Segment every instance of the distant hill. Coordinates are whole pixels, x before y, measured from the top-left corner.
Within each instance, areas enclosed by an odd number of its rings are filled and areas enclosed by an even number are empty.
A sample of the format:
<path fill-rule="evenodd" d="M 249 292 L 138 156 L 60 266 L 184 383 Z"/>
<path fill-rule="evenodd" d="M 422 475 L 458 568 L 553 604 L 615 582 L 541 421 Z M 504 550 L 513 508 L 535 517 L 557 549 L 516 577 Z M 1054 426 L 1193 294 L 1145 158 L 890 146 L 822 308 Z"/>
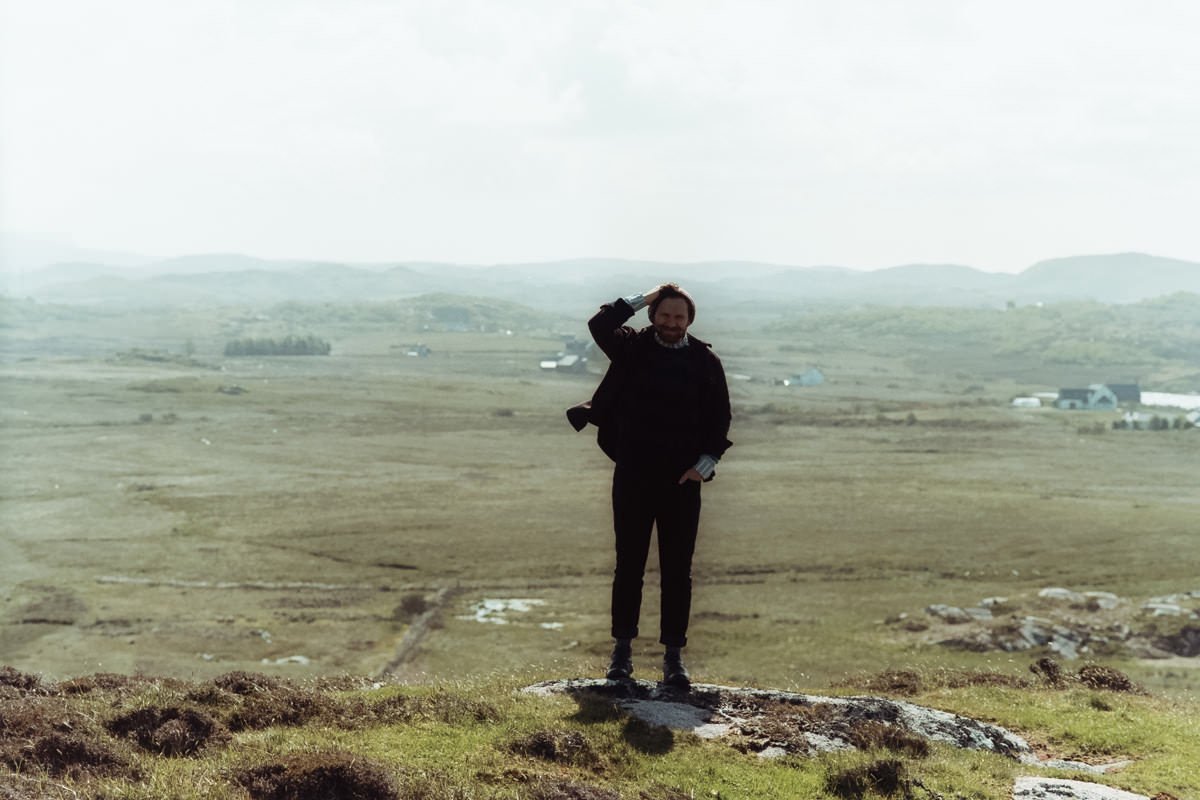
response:
<path fill-rule="evenodd" d="M 0 232 L 0 279 L 8 279 L 19 273 L 29 274 L 55 264 L 70 263 L 86 263 L 102 265 L 109 269 L 116 267 L 122 268 L 139 266 L 157 260 L 152 257 L 140 254 L 80 247 L 61 237 L 17 234 L 9 232 Z"/>
<path fill-rule="evenodd" d="M 959 368 L 977 374 L 1048 383 L 1091 375 L 1084 383 L 1102 381 L 1135 382 L 1156 372 L 1173 378 L 1161 378 L 1158 383 L 1172 391 L 1193 391 L 1200 376 L 1200 294 L 1182 292 L 1129 304 L 1070 302 L 1020 306 L 1011 310 L 940 307 L 900 307 L 872 306 L 840 310 L 813 310 L 770 324 L 768 329 L 820 352 L 853 351 L 888 356 L 901 353 L 920 372 L 935 364 L 938 369 Z"/>
<path fill-rule="evenodd" d="M 1018 276 L 1019 285 L 1024 292 L 1043 295 L 1048 299 L 1087 299 L 1111 303 L 1130 303 L 1179 291 L 1200 293 L 1200 263 L 1134 253 L 1080 256 L 1042 261 L 1027 269 Z"/>
<path fill-rule="evenodd" d="M 908 264 L 865 272 L 836 266 L 800 267 L 732 261 L 683 264 L 600 258 L 486 266 L 422 263 L 354 265 L 314 261 L 272 261 L 234 254 L 193 255 L 125 268 L 89 262 L 63 262 L 24 276 L 20 293 L 8 286 L 9 295 L 34 297 L 40 301 L 117 307 L 229 305 L 330 302 L 345 303 L 394 300 L 440 292 L 484 296 L 517 302 L 551 312 L 577 314 L 610 297 L 643 289 L 668 279 L 682 282 L 708 307 L 747 307 L 780 314 L 802 306 L 871 304 L 889 306 L 942 306 L 988 308 L 1068 301 L 1129 303 L 1182 291 L 1200 293 L 1200 263 L 1136 253 L 1069 257 L 1039 262 L 1018 275 L 991 273 L 955 264 Z"/>

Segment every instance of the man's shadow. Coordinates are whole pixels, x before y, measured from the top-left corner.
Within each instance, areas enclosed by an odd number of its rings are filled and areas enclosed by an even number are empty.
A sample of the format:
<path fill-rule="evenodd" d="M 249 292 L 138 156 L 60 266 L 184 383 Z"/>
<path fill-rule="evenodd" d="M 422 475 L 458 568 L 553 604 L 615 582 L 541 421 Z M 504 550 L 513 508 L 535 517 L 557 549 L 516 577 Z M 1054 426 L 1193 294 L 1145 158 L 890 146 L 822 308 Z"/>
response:
<path fill-rule="evenodd" d="M 590 691 L 569 691 L 569 695 L 577 702 L 578 710 L 569 718 L 581 724 L 595 724 L 623 720 L 622 737 L 632 748 L 645 755 L 665 755 L 673 749 L 675 743 L 673 731 L 667 726 L 651 724 L 632 715 L 626 710 L 615 704 L 609 696 L 599 695 Z M 614 693 L 615 696 L 634 696 L 633 693 L 622 695 Z"/>

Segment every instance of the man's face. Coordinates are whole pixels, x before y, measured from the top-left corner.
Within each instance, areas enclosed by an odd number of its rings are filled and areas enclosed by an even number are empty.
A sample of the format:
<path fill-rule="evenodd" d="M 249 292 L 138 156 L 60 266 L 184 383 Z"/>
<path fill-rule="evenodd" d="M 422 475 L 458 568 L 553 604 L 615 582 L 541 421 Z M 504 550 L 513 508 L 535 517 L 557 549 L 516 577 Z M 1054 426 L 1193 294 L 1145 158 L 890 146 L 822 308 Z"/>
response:
<path fill-rule="evenodd" d="M 652 323 L 661 339 L 666 342 L 673 343 L 680 341 L 686 332 L 689 323 L 687 302 L 683 298 L 673 297 L 662 300 L 658 305 L 652 319 Z"/>

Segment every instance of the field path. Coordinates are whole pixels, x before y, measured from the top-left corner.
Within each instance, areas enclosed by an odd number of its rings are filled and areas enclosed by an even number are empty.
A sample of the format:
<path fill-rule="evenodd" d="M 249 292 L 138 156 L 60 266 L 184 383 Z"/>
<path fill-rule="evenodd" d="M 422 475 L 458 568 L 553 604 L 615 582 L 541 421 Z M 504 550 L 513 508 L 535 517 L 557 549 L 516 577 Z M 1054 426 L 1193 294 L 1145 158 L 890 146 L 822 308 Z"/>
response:
<path fill-rule="evenodd" d="M 426 610 L 414 620 L 405 633 L 392 657 L 377 674 L 378 678 L 394 676 L 397 670 L 413 658 L 421 644 L 432 628 L 432 624 L 438 617 L 452 598 L 463 591 L 462 587 L 442 587 L 432 597 Z"/>

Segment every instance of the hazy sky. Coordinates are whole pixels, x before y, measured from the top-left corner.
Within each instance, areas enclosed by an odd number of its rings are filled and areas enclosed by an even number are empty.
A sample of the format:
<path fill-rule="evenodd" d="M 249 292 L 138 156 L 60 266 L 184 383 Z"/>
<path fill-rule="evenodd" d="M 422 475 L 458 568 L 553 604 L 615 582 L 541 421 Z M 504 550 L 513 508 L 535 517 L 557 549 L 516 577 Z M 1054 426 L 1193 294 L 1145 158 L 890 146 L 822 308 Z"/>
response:
<path fill-rule="evenodd" d="M 963 263 L 989 270 L 1016 271 L 1044 257 L 1135 250 L 1200 261 L 1200 3 L 1189 0 L 956 0 L 777 2 L 486 0 L 475 2 L 384 0 L 0 0 L 0 225 L 9 232 L 62 234 L 83 246 L 163 255 L 218 251 L 359 261 L 426 259 L 483 263 L 602 256 L 684 261 L 730 259 L 869 267 L 921 261 Z"/>

